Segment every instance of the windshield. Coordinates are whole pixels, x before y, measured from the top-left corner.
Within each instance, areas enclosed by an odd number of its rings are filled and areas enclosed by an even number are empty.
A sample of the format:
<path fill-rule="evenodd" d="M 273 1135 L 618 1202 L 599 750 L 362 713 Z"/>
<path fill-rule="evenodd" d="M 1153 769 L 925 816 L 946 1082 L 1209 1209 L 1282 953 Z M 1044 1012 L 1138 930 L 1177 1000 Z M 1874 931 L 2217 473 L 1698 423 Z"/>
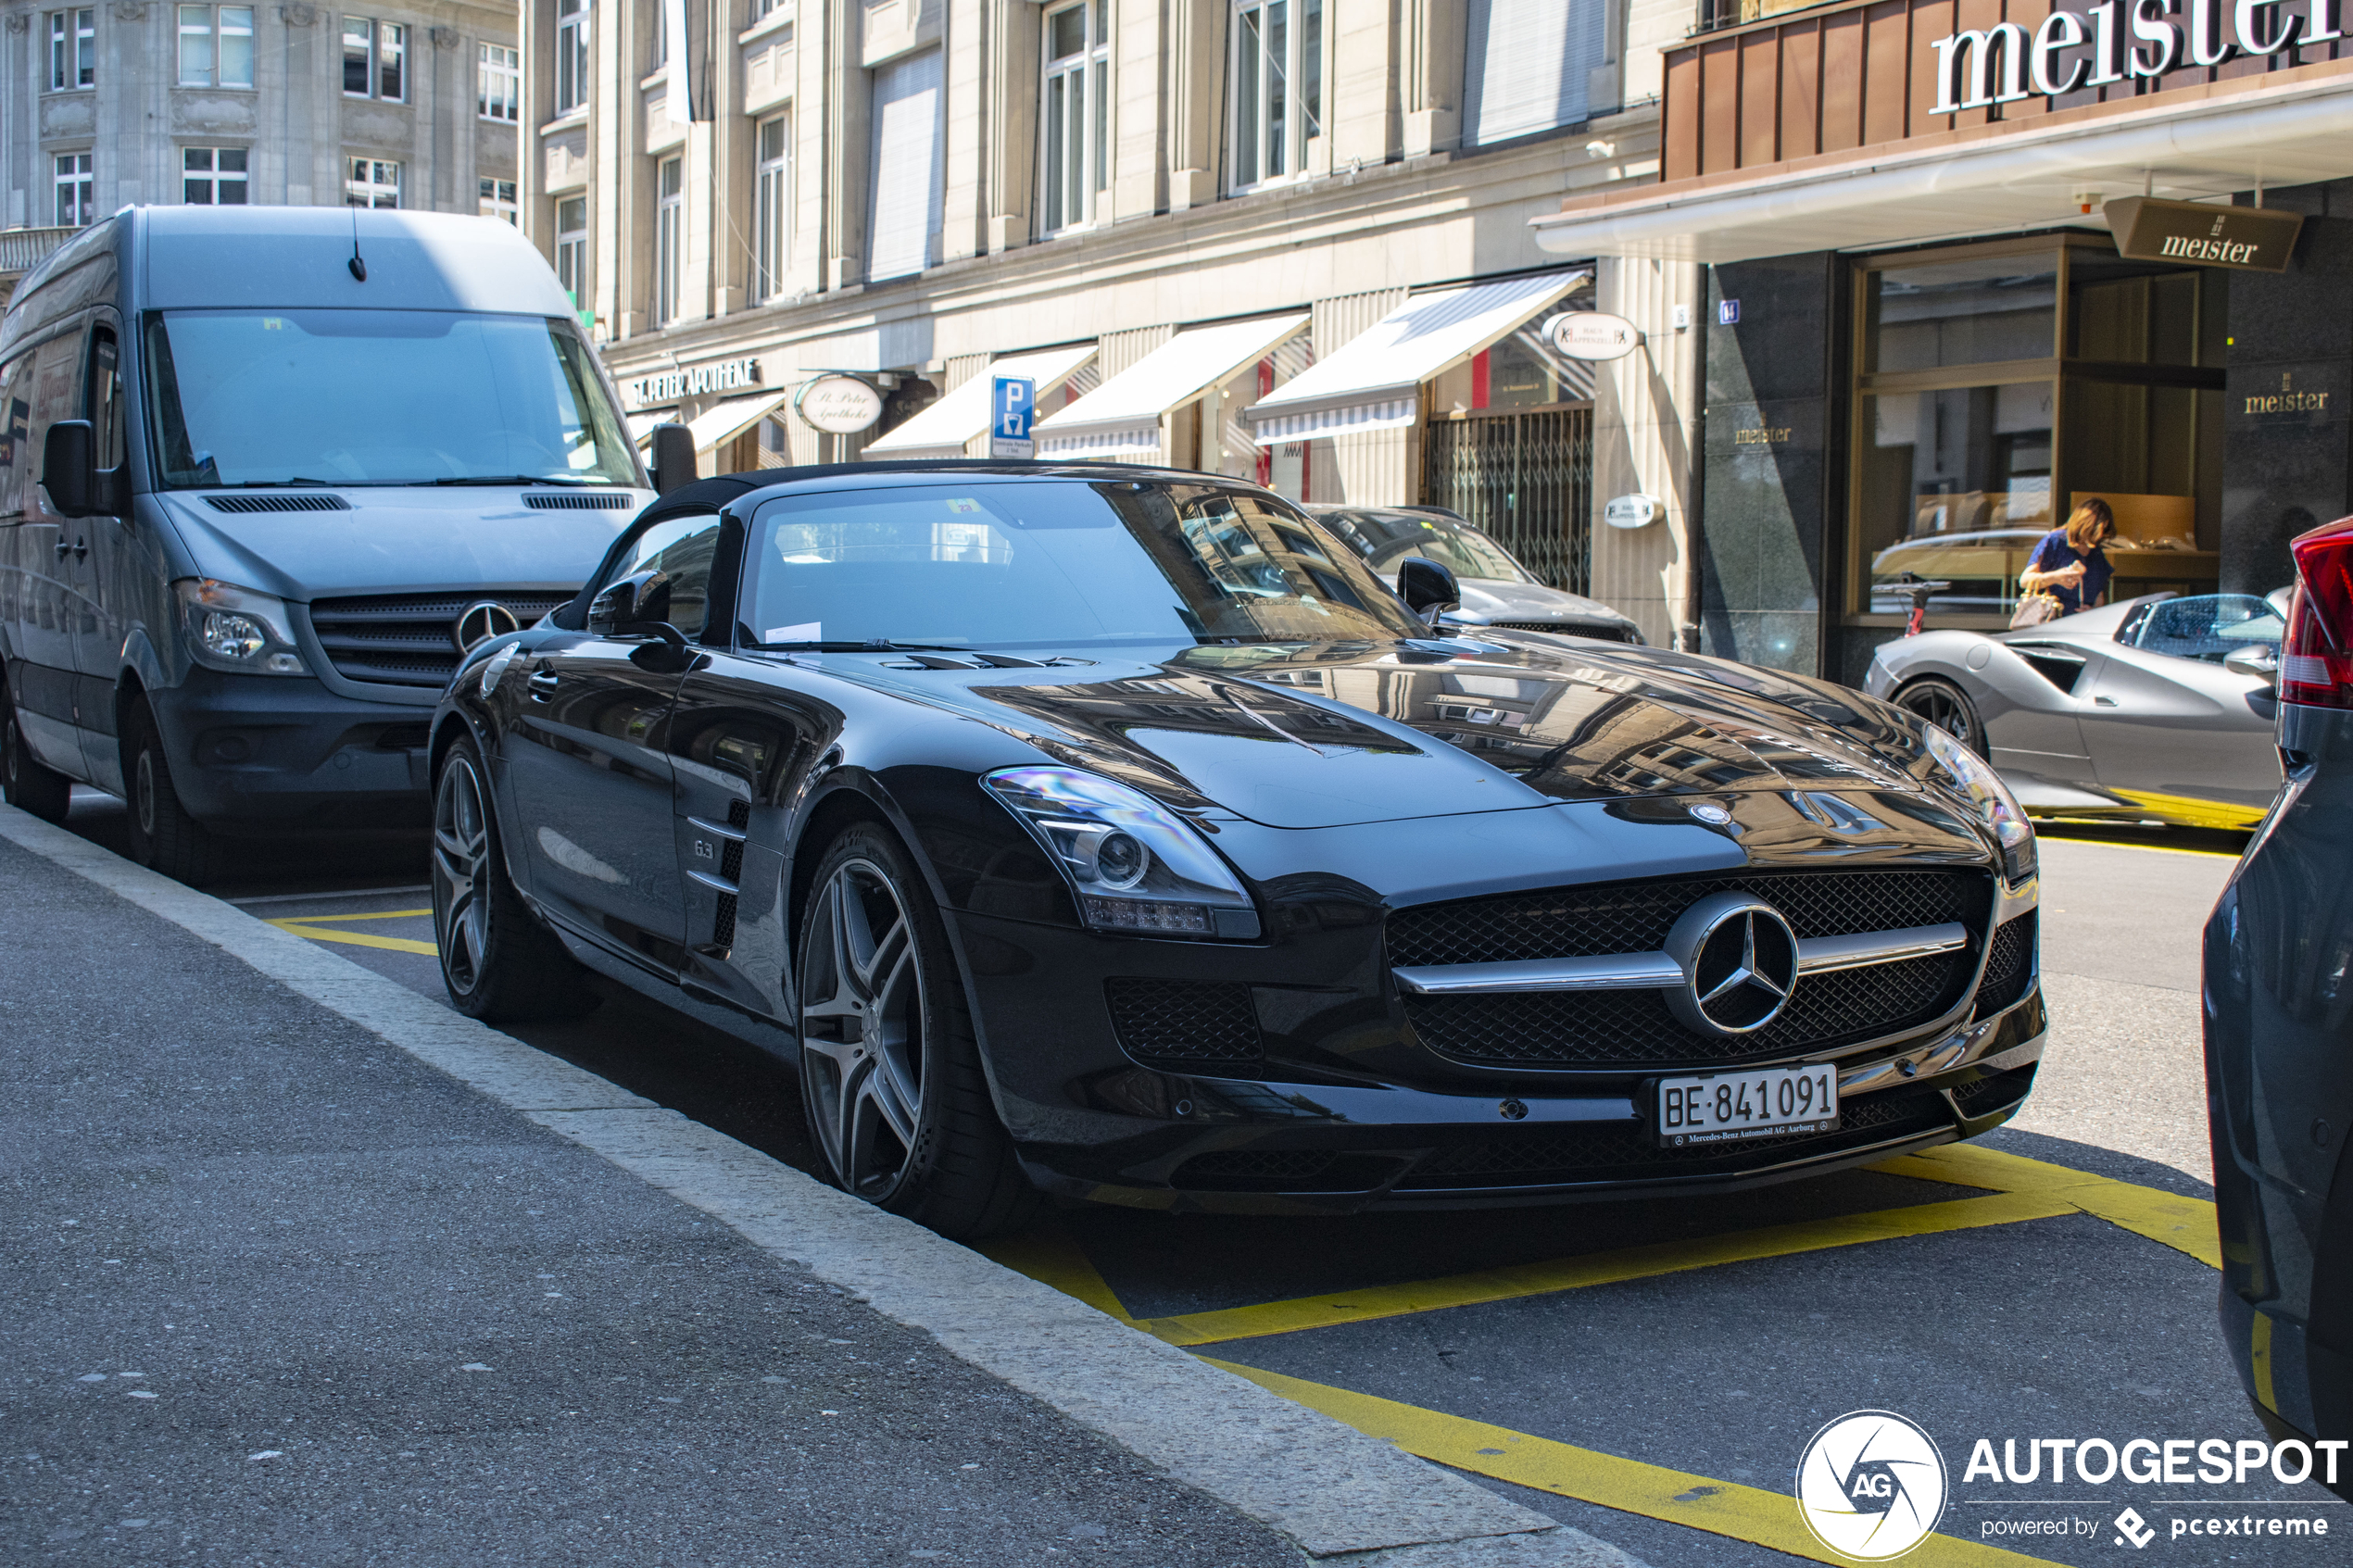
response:
<path fill-rule="evenodd" d="M 786 497 L 760 508 L 744 597 L 746 639 L 769 646 L 1017 646 L 1131 642 L 1141 644 L 1323 643 L 1407 638 L 1428 634 L 1382 583 L 1290 509 L 1259 495 L 1206 486 L 1052 482 L 915 486 Z"/>
<path fill-rule="evenodd" d="M 147 334 L 151 418 L 163 483 L 168 489 L 258 484 L 398 485 L 526 481 L 633 485 L 639 482 L 634 451 L 606 396 L 586 345 L 562 323 L 533 316 L 416 311 L 321 309 L 172 311 L 149 318 Z"/>
<path fill-rule="evenodd" d="M 1417 556 L 1442 563 L 1460 578 L 1528 583 L 1535 581 L 1496 543 L 1474 527 L 1441 517 L 1417 513 L 1348 509 L 1322 513 L 1317 520 L 1354 549 L 1379 572 L 1393 575 L 1403 558 Z"/>
<path fill-rule="evenodd" d="M 2284 619 L 2269 601 L 2248 595 L 2210 595 L 2158 601 L 2134 613 L 2119 631 L 2117 640 L 2142 649 L 2219 664 L 2231 654 L 2248 647 L 2277 646 L 2284 636 Z"/>

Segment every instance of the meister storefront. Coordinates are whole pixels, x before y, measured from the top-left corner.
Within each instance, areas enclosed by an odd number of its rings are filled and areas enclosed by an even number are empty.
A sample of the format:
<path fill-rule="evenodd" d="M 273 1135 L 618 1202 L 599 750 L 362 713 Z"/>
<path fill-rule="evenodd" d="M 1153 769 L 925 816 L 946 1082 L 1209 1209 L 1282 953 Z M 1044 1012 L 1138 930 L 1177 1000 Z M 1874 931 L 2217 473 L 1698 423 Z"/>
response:
<path fill-rule="evenodd" d="M 2336 0 L 2137 0 L 2057 9 L 2031 0 L 1847 0 L 1710 31 L 1667 52 L 1661 183 L 1569 204 L 1535 223 L 1546 249 L 1604 257 L 1603 302 L 1655 300 L 1644 353 L 1686 362 L 1692 457 L 1674 474 L 1681 533 L 1662 543 L 1686 562 L 1685 636 L 1708 651 L 1858 683 L 1873 647 L 1902 629 L 1905 573 L 1953 584 L 1931 604 L 1931 623 L 1988 629 L 2007 624 L 2029 550 L 2086 497 L 2106 498 L 2120 521 L 2116 593 L 2267 591 L 2290 580 L 2286 539 L 2353 508 L 2346 404 L 2353 354 L 2353 64 Z M 1667 282 L 1645 294 L 1626 282 L 1642 268 Z"/>

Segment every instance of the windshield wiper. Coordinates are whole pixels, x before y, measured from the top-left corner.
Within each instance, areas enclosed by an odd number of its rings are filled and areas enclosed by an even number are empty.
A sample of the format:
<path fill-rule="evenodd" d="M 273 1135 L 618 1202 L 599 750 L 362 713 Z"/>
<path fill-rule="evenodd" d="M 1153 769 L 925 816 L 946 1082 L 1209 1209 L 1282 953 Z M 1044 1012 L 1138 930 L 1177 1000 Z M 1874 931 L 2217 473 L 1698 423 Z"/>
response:
<path fill-rule="evenodd" d="M 975 650 L 964 646 L 899 642 L 887 639 L 870 639 L 863 641 L 805 641 L 757 644 L 761 649 L 830 652 L 924 652 L 973 654 Z"/>
<path fill-rule="evenodd" d="M 613 481 L 568 477 L 548 477 L 523 475 L 484 475 L 442 478 L 407 482 L 410 487 L 428 486 L 496 486 L 517 485 L 596 486 L 613 487 Z"/>
<path fill-rule="evenodd" d="M 356 482 L 295 477 L 276 480 L 250 480 L 239 482 L 216 481 L 208 484 L 200 483 L 194 488 L 245 488 L 298 486 L 341 488 L 369 486 Z"/>

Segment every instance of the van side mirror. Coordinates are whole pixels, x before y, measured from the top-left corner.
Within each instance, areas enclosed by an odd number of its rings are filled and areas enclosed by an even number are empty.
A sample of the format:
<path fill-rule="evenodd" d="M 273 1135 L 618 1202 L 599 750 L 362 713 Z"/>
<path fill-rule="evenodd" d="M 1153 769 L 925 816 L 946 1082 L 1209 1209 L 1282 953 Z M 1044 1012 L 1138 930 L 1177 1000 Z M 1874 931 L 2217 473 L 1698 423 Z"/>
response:
<path fill-rule="evenodd" d="M 1460 590 L 1453 573 L 1446 565 L 1426 558 L 1409 557 L 1400 563 L 1398 574 L 1398 593 L 1408 608 L 1427 624 L 1434 627 L 1441 614 L 1460 607 Z"/>
<path fill-rule="evenodd" d="M 698 479 L 698 465 L 692 433 L 687 426 L 673 421 L 655 426 L 651 438 L 651 476 L 657 494 L 667 495 Z"/>
<path fill-rule="evenodd" d="M 77 420 L 54 421 L 45 434 L 41 483 L 49 495 L 52 507 L 62 516 L 77 519 L 98 515 L 120 515 L 126 508 L 122 470 L 101 471 L 96 468 L 96 436 L 92 421 Z"/>

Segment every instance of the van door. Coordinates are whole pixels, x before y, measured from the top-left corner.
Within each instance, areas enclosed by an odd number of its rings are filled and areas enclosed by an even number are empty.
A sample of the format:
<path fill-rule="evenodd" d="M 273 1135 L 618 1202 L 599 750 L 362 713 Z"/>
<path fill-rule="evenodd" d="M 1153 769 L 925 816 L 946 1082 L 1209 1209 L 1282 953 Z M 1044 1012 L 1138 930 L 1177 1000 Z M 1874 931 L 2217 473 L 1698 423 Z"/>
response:
<path fill-rule="evenodd" d="M 80 596 L 81 617 L 76 631 L 77 724 L 89 779 L 104 789 L 123 794 L 115 695 L 124 645 L 160 570 L 132 523 L 121 517 L 95 516 L 75 521 L 77 541 L 87 541 L 87 556 L 77 550 L 68 557 L 67 571 Z M 120 335 L 111 311 L 95 319 L 88 332 L 80 416 L 93 423 L 98 468 L 117 471 L 124 466 L 127 441 Z M 149 628 L 156 634 L 166 634 L 170 628 Z"/>
<path fill-rule="evenodd" d="M 75 717 L 76 693 L 75 629 L 91 608 L 72 574 L 77 541 L 87 556 L 86 529 L 53 510 L 39 477 L 48 426 L 57 420 L 78 418 L 82 333 L 73 330 L 50 337 L 15 363 L 8 389 L 11 460 L 7 474 L 8 493 L 0 495 L 0 515 L 7 523 L 9 583 L 6 633 L 10 695 L 26 745 L 43 763 L 72 778 L 88 779 Z"/>

